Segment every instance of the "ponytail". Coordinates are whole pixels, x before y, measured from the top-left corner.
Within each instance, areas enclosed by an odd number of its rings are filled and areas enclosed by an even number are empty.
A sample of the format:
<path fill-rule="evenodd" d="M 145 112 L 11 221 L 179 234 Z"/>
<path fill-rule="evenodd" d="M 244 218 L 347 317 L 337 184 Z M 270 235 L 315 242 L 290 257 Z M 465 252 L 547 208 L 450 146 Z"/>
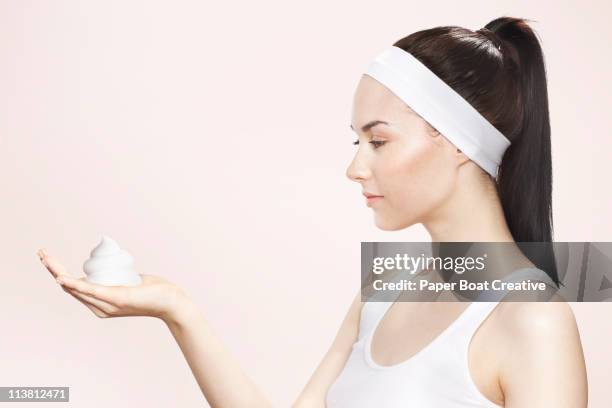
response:
<path fill-rule="evenodd" d="M 500 165 L 497 186 L 507 223 L 516 242 L 544 242 L 551 243 L 553 239 L 551 134 L 548 103 L 547 83 L 543 53 L 535 33 L 523 19 L 507 17 L 501 17 L 490 22 L 484 27 L 496 35 L 500 42 L 500 49 L 504 59 L 504 64 L 515 78 L 518 89 L 519 99 L 515 102 L 521 105 L 518 126 L 510 146 L 507 150 Z M 551 244 L 541 248 L 525 245 L 526 254 L 539 268 L 545 270 L 555 283 L 559 282 L 554 259 L 554 253 Z"/>

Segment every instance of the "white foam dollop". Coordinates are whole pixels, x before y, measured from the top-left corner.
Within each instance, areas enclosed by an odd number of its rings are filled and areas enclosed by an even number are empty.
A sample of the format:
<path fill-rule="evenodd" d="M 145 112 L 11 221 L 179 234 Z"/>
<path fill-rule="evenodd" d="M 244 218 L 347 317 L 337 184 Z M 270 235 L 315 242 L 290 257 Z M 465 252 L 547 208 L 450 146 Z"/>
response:
<path fill-rule="evenodd" d="M 126 251 L 121 249 L 119 245 L 113 240 L 104 234 L 102 240 L 90 253 L 90 258 L 83 264 L 83 268 L 89 282 L 102 285 L 111 286 L 121 285 L 122 286 L 136 286 L 142 283 L 140 275 L 133 270 L 133 257 Z"/>

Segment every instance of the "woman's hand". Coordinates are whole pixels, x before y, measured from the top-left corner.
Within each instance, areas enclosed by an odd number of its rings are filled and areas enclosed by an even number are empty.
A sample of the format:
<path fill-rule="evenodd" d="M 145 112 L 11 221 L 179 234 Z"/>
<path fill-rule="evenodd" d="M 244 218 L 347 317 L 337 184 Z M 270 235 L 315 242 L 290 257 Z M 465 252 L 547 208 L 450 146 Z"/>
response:
<path fill-rule="evenodd" d="M 159 318 L 166 322 L 174 317 L 175 312 L 187 299 L 185 292 L 177 286 L 160 277 L 141 274 L 142 284 L 138 286 L 107 286 L 95 284 L 88 282 L 85 277 L 78 278 L 71 275 L 66 271 L 65 267 L 43 249 L 40 249 L 37 254 L 43 264 L 62 287 L 64 291 L 70 294 L 86 306 L 97 316 L 101 318 L 125 316 L 149 316 Z"/>

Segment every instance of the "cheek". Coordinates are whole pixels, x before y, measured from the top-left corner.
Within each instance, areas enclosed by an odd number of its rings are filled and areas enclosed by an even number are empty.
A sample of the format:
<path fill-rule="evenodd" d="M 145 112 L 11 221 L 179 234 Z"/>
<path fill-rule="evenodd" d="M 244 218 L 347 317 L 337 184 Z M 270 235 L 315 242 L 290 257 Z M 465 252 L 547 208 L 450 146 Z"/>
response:
<path fill-rule="evenodd" d="M 381 194 L 385 195 L 392 207 L 403 212 L 409 212 L 412 217 L 419 217 L 444 200 L 450 190 L 452 183 L 452 170 L 448 159 L 444 157 L 444 148 L 426 137 L 398 144 L 388 151 L 386 156 L 380 164 L 376 177 L 381 190 Z"/>

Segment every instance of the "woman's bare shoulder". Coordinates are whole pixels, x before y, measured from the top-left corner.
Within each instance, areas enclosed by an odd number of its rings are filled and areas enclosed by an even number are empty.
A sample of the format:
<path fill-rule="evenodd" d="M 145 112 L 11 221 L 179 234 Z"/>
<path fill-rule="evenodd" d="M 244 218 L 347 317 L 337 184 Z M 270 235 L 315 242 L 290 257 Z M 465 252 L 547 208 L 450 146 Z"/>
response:
<path fill-rule="evenodd" d="M 496 346 L 499 358 L 499 382 L 502 386 L 506 401 L 518 406 L 545 407 L 553 406 L 560 407 L 586 407 L 587 395 L 587 379 L 585 362 L 579 333 L 575 317 L 570 305 L 562 300 L 554 302 L 505 302 L 500 304 L 496 314 L 499 324 L 495 327 L 503 333 L 496 338 L 500 341 Z M 558 384 L 565 384 L 561 389 Z"/>
<path fill-rule="evenodd" d="M 551 342 L 563 342 L 565 336 L 577 332 L 577 323 L 573 312 L 569 304 L 563 301 L 556 301 L 552 302 L 504 302 L 499 305 L 496 312 L 496 318 L 504 324 L 497 326 L 502 330 L 506 331 L 510 339 L 523 343 L 527 342 L 530 343 L 537 342 L 545 339 Z"/>

